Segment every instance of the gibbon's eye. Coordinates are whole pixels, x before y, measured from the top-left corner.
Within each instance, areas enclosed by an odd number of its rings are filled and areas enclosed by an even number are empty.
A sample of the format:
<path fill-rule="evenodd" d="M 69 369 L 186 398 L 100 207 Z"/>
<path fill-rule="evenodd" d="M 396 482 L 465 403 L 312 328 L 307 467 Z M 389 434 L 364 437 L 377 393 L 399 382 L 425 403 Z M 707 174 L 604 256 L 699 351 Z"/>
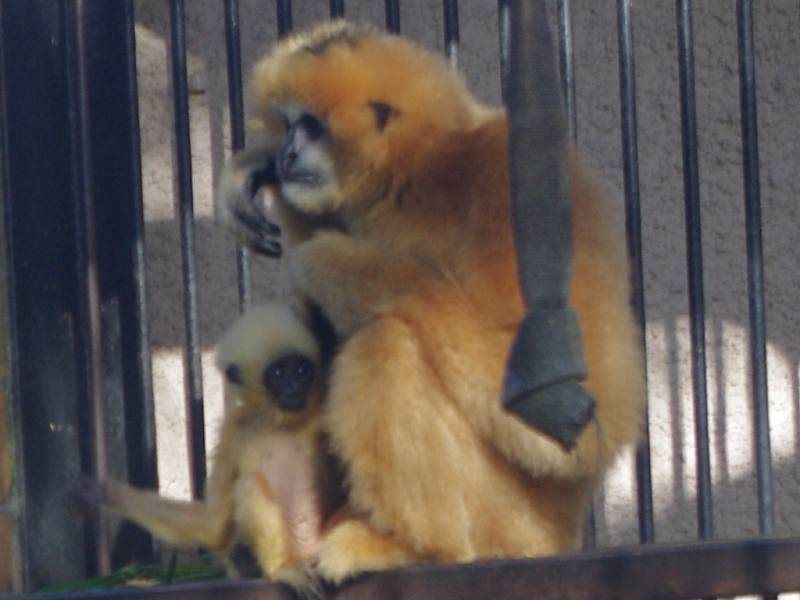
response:
<path fill-rule="evenodd" d="M 276 404 L 284 410 L 301 410 L 305 408 L 308 394 L 314 377 L 314 365 L 310 359 L 300 353 L 293 353 L 284 356 L 268 364 L 263 373 L 263 382 Z"/>
<path fill-rule="evenodd" d="M 226 378 L 230 383 L 240 385 L 244 385 L 244 377 L 242 371 L 239 366 L 233 364 L 229 364 L 226 368 L 224 372 Z"/>
<path fill-rule="evenodd" d="M 316 141 L 325 135 L 326 129 L 320 120 L 313 116 L 305 112 L 300 118 L 297 123 L 304 131 L 309 141 L 313 142 Z"/>
<path fill-rule="evenodd" d="M 398 111 L 387 103 L 379 101 L 372 101 L 368 103 L 374 114 L 377 126 L 379 131 L 383 131 L 390 119 L 398 113 Z"/>

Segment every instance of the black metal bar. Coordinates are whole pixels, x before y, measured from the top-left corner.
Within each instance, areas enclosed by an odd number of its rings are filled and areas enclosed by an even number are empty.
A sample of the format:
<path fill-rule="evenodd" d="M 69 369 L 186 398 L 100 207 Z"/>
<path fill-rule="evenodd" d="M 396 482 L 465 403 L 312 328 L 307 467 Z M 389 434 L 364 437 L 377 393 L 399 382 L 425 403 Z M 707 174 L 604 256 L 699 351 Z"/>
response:
<path fill-rule="evenodd" d="M 85 398 L 78 374 L 78 360 L 82 353 L 75 339 L 79 292 L 75 271 L 75 206 L 70 154 L 72 146 L 67 126 L 70 118 L 65 100 L 69 92 L 65 73 L 63 5 L 49 0 L 11 0 L 2 3 L 2 36 L 4 84 L 3 105 L 6 125 L 4 204 L 12 265 L 9 278 L 13 325 L 12 352 L 14 367 L 14 395 L 18 398 L 22 464 L 18 473 L 24 484 L 22 565 L 25 584 L 28 589 L 85 576 L 87 570 L 85 529 L 80 521 L 65 519 L 63 508 L 52 500 L 68 492 L 82 472 L 80 401 Z"/>
<path fill-rule="evenodd" d="M 445 48 L 446 54 L 452 67 L 458 68 L 458 53 L 460 40 L 459 25 L 458 0 L 443 0 L 443 7 L 444 33 Z"/>
<path fill-rule="evenodd" d="M 279 37 L 283 37 L 293 29 L 292 8 L 291 0 L 277 0 L 276 4 L 277 22 L 278 33 Z"/>
<path fill-rule="evenodd" d="M 687 250 L 687 265 L 692 363 L 692 378 L 694 402 L 697 484 L 698 533 L 701 539 L 709 539 L 714 535 L 709 445 L 706 371 L 704 294 L 702 238 L 696 108 L 695 101 L 693 39 L 691 3 L 687 0 L 677 0 L 676 7 L 681 108 L 685 210 Z"/>
<path fill-rule="evenodd" d="M 570 137 L 577 141 L 577 116 L 575 90 L 574 57 L 572 38 L 571 0 L 558 0 L 559 30 L 559 51 L 562 85 Z"/>
<path fill-rule="evenodd" d="M 385 0 L 385 10 L 386 28 L 390 31 L 396 33 L 400 33 L 400 9 L 399 0 Z"/>
<path fill-rule="evenodd" d="M 30 587 L 27 576 L 24 541 L 26 537 L 24 513 L 26 501 L 25 478 L 22 474 L 26 472 L 22 440 L 22 410 L 20 404 L 18 369 L 15 353 L 17 334 L 15 319 L 14 292 L 15 288 L 12 220 L 9 157 L 8 116 L 7 99 L 9 92 L 9 83 L 6 76 L 6 44 L 4 8 L 0 2 L 0 295 L 0 392 L 0 417 L 5 421 L 0 426 L 0 437 L 15 464 L 6 466 L 5 477 L 0 482 L 0 518 L 5 517 L 7 524 L 4 542 L 0 542 L 7 550 L 5 575 L 10 578 L 11 589 Z"/>
<path fill-rule="evenodd" d="M 774 506 L 769 426 L 766 352 L 766 323 L 764 297 L 764 282 L 761 227 L 759 168 L 755 71 L 754 62 L 752 8 L 750 0 L 737 0 L 737 15 L 743 160 L 743 176 L 744 182 L 750 329 L 750 346 L 755 427 L 757 479 L 759 514 L 759 529 L 762 534 L 771 534 L 774 530 Z"/>
<path fill-rule="evenodd" d="M 82 354 L 79 367 L 88 408 L 87 423 L 91 436 L 90 446 L 85 453 L 89 456 L 93 474 L 99 481 L 108 477 L 108 450 L 106 442 L 106 407 L 103 395 L 103 364 L 102 333 L 98 269 L 91 145 L 90 116 L 85 20 L 86 6 L 82 0 L 63 0 L 65 34 L 64 45 L 68 94 L 67 99 L 69 116 L 71 164 L 76 209 L 76 270 L 80 293 L 77 331 Z M 110 548 L 108 527 L 104 517 L 98 517 L 93 526 L 95 561 L 98 574 L 107 574 L 110 570 Z"/>
<path fill-rule="evenodd" d="M 235 152 L 245 147 L 244 106 L 243 102 L 239 10 L 238 0 L 225 0 L 225 23 L 229 102 L 232 152 Z M 237 274 L 239 307 L 241 313 L 252 303 L 252 283 L 249 253 L 245 247 L 237 244 Z"/>
<path fill-rule="evenodd" d="M 344 17 L 345 13 L 345 9 L 344 0 L 330 0 L 330 16 L 333 18 Z"/>
<path fill-rule="evenodd" d="M 129 156 L 125 159 L 131 170 L 131 175 L 125 185 L 130 189 L 130 216 L 133 237 L 131 257 L 133 268 L 132 300 L 133 330 L 131 336 L 133 340 L 139 387 L 133 391 L 140 401 L 127 403 L 136 407 L 136 413 L 129 418 L 139 425 L 138 435 L 128 435 L 129 448 L 128 467 L 130 481 L 137 485 L 157 489 L 158 481 L 155 412 L 148 324 L 145 252 L 145 231 L 142 180 L 140 129 L 138 106 L 134 10 L 132 0 L 125 0 L 123 4 L 125 28 L 124 42 L 126 61 L 125 76 L 127 95 L 129 139 Z"/>
<path fill-rule="evenodd" d="M 467 565 L 423 566 L 381 573 L 363 577 L 325 596 L 333 600 L 394 600 L 404 598 L 435 598 L 439 600 L 483 600 L 487 598 L 554 600 L 682 600 L 686 598 L 716 596 L 735 596 L 754 593 L 792 591 L 800 588 L 800 540 L 795 539 L 764 539 L 736 542 L 630 547 L 529 560 L 495 561 Z M 72 600 L 86 600 L 95 598 L 165 600 L 201 600 L 223 598 L 230 600 L 290 600 L 294 597 L 287 588 L 257 580 L 219 581 L 150 588 L 141 590 L 123 589 L 74 595 Z M 54 600 L 62 596 L 40 596 L 41 600 Z"/>
<path fill-rule="evenodd" d="M 557 0 L 559 34 L 559 60 L 563 94 L 570 138 L 577 142 L 577 114 L 575 90 L 574 55 L 572 33 L 571 0 Z M 594 548 L 597 544 L 596 535 L 596 521 L 593 505 L 587 513 L 584 529 L 583 544 L 586 549 Z"/>
<path fill-rule="evenodd" d="M 500 59 L 501 94 L 504 105 L 507 101 L 509 92 L 510 68 L 510 16 L 508 0 L 498 0 L 498 31 L 499 37 Z"/>
<path fill-rule="evenodd" d="M 645 314 L 639 191 L 635 73 L 631 17 L 631 0 L 617 0 L 618 18 L 620 85 L 622 120 L 622 135 L 628 252 L 631 258 L 634 310 L 642 329 L 642 347 L 645 347 L 644 332 Z M 639 536 L 642 543 L 652 542 L 655 538 L 654 527 L 648 419 L 645 418 L 642 437 L 636 458 L 637 489 L 639 509 Z"/>
<path fill-rule="evenodd" d="M 93 0 L 88 15 L 92 25 L 92 43 L 98 47 L 92 53 L 93 123 L 97 123 L 93 135 L 92 147 L 94 160 L 97 221 L 103 224 L 98 230 L 101 295 L 108 299 L 103 303 L 107 362 L 119 363 L 121 372 L 106 368 L 107 400 L 113 420 L 115 407 L 124 421 L 125 456 L 120 448 L 111 449 L 109 470 L 114 477 L 123 475 L 122 470 L 115 474 L 115 464 L 124 463 L 129 481 L 135 486 L 158 489 L 155 413 L 148 325 L 140 131 L 139 123 L 134 12 L 132 0 L 125 0 L 114 6 L 102 1 Z M 118 532 L 111 558 L 113 567 L 135 561 L 148 561 L 159 555 L 159 545 L 148 532 L 127 524 Z M 113 406 L 115 394 L 120 406 Z M 112 436 L 108 445 L 119 441 Z M 109 136 L 111 130 L 118 135 Z"/>
<path fill-rule="evenodd" d="M 197 498 L 202 496 L 206 475 L 206 461 L 202 375 L 197 308 L 197 293 L 194 228 L 188 93 L 186 58 L 184 9 L 182 0 L 171 0 L 170 13 L 173 91 L 178 184 L 184 302 L 184 318 L 186 353 L 187 426 L 190 436 L 190 462 L 192 495 Z"/>

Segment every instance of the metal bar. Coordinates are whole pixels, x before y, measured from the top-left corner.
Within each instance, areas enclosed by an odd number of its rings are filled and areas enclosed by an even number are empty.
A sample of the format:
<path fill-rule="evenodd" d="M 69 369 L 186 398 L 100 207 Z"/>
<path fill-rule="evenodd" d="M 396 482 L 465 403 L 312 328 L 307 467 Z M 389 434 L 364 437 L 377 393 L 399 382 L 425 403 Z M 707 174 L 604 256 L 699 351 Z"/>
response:
<path fill-rule="evenodd" d="M 8 123 L 7 98 L 9 91 L 5 65 L 5 32 L 2 3 L 0 6 L 0 354 L 0 446 L 0 460 L 5 461 L 0 468 L 0 519 L 4 519 L 7 524 L 4 539 L 0 539 L 0 551 L 6 555 L 5 565 L 0 567 L 0 593 L 22 590 L 27 587 L 23 545 L 26 535 L 23 516 L 25 508 L 25 457 L 22 451 L 22 426 L 17 365 L 14 351 L 17 337 L 13 291 L 15 287 L 13 263 L 11 199 L 10 186 Z"/>
<path fill-rule="evenodd" d="M 645 348 L 644 331 L 645 315 L 640 208 L 639 193 L 637 127 L 635 88 L 635 71 L 632 34 L 631 11 L 631 0 L 617 0 L 618 18 L 620 89 L 622 120 L 622 135 L 628 252 L 631 258 L 634 311 L 642 329 L 642 347 Z M 639 536 L 642 543 L 650 543 L 655 539 L 654 527 L 648 419 L 645 418 L 641 442 L 636 457 L 637 488 L 639 511 Z"/>
<path fill-rule="evenodd" d="M 92 169 L 89 96 L 85 22 L 86 8 L 84 0 L 65 0 L 62 5 L 64 12 L 66 69 L 68 92 L 67 100 L 70 119 L 71 162 L 76 209 L 76 265 L 80 291 L 80 305 L 78 313 L 78 335 L 83 353 L 81 368 L 85 398 L 89 401 L 91 441 L 89 452 L 93 475 L 100 481 L 108 477 L 108 450 L 106 440 L 106 408 L 103 393 L 103 360 L 101 314 L 98 275 L 93 176 Z M 95 563 L 98 574 L 110 573 L 110 546 L 108 526 L 104 517 L 99 516 L 93 524 Z"/>
<path fill-rule="evenodd" d="M 225 23 L 229 102 L 232 152 L 236 152 L 245 146 L 244 105 L 243 101 L 239 11 L 239 5 L 238 0 L 225 0 Z M 251 268 L 248 249 L 237 243 L 236 253 L 239 309 L 241 313 L 248 308 L 252 301 L 252 287 Z"/>
<path fill-rule="evenodd" d="M 152 489 L 158 489 L 156 426 L 148 321 L 145 252 L 145 230 L 142 179 L 141 150 L 136 59 L 135 18 L 132 0 L 125 0 L 122 4 L 122 16 L 124 64 L 125 102 L 127 109 L 128 152 L 122 159 L 128 164 L 129 179 L 117 184 L 128 188 L 128 215 L 124 222 L 130 226 L 130 289 L 118 293 L 127 297 L 130 306 L 127 313 L 121 317 L 122 343 L 127 346 L 126 339 L 132 339 L 131 347 L 133 368 L 136 385 L 131 389 L 126 385 L 126 430 L 128 479 L 135 485 Z M 147 532 L 141 532 L 142 546 L 146 548 L 137 558 L 142 561 L 159 555 L 159 544 Z M 99 18 L 106 20 L 105 13 Z"/>
<path fill-rule="evenodd" d="M 400 9 L 399 0 L 385 0 L 386 28 L 390 31 L 396 33 L 400 33 Z"/>
<path fill-rule="evenodd" d="M 704 540 L 714 536 L 709 445 L 706 373 L 705 323 L 702 240 L 696 107 L 695 103 L 693 39 L 691 3 L 687 0 L 677 0 L 676 7 L 681 110 L 685 210 L 687 251 L 687 265 L 692 363 L 692 377 L 694 402 L 697 484 L 698 535 Z"/>
<path fill-rule="evenodd" d="M 458 0 L 443 0 L 444 37 L 446 55 L 453 69 L 458 67 L 458 53 L 460 40 L 458 6 Z"/>
<path fill-rule="evenodd" d="M 135 458 L 135 462 L 141 471 L 137 483 L 156 489 L 158 482 L 155 416 L 147 309 L 146 271 L 144 234 L 145 228 L 142 183 L 140 128 L 138 109 L 138 89 L 137 81 L 134 12 L 132 0 L 125 0 L 124 5 L 126 28 L 125 46 L 127 50 L 126 75 L 129 112 L 130 142 L 130 161 L 134 176 L 130 180 L 134 231 L 133 263 L 134 267 L 134 312 L 137 324 L 136 351 L 142 397 L 141 402 L 141 436 L 140 449 Z"/>
<path fill-rule="evenodd" d="M 344 0 L 330 0 L 330 17 L 335 18 L 344 17 L 345 11 Z"/>
<path fill-rule="evenodd" d="M 66 100 L 70 93 L 66 76 L 65 38 L 69 24 L 65 24 L 63 3 L 50 0 L 9 0 L 2 3 L 2 38 L 5 81 L 3 101 L 6 119 L 4 203 L 12 264 L 9 280 L 13 323 L 12 353 L 14 368 L 14 391 L 19 409 L 20 454 L 24 457 L 17 474 L 23 481 L 24 506 L 20 506 L 23 532 L 22 557 L 23 578 L 26 590 L 87 575 L 87 533 L 81 521 L 64 518 L 63 506 L 53 500 L 69 492 L 80 475 L 84 454 L 85 420 L 78 418 L 86 397 L 78 369 L 83 352 L 77 341 L 76 323 L 80 297 L 79 283 L 73 267 L 76 261 L 74 170 L 71 161 L 70 115 Z M 24 64 L 24 85 L 17 75 Z"/>
<path fill-rule="evenodd" d="M 283 37 L 291 31 L 293 27 L 292 10 L 291 0 L 277 0 L 276 4 L 277 22 L 278 33 L 279 37 Z"/>
<path fill-rule="evenodd" d="M 187 405 L 187 425 L 190 436 L 190 459 L 192 496 L 198 498 L 202 496 L 206 475 L 206 462 L 202 376 L 197 308 L 197 291 L 194 231 L 190 133 L 185 36 L 185 25 L 183 0 L 171 0 L 170 13 L 173 91 L 178 184 L 184 302 L 184 318 L 186 353 Z"/>
<path fill-rule="evenodd" d="M 750 0 L 737 0 L 737 19 L 742 133 L 743 173 L 745 196 L 745 222 L 746 232 L 750 330 L 750 349 L 752 369 L 752 387 L 755 427 L 757 479 L 759 514 L 759 529 L 762 534 L 771 534 L 774 530 L 774 506 L 769 425 L 766 353 L 766 328 L 760 204 L 759 166 L 755 72 L 754 61 L 752 8 Z"/>
<path fill-rule="evenodd" d="M 570 136 L 572 140 L 577 140 L 577 115 L 575 91 L 574 56 L 572 38 L 571 5 L 571 0 L 558 0 L 557 4 L 559 19 L 559 54 L 563 93 Z"/>
<path fill-rule="evenodd" d="M 559 60 L 562 85 L 562 92 L 564 99 L 569 135 L 573 142 L 577 142 L 577 113 L 575 91 L 574 55 L 572 36 L 571 0 L 557 0 L 559 39 Z M 596 535 L 596 520 L 593 506 L 591 506 L 587 514 L 584 527 L 583 544 L 586 549 L 594 548 L 597 544 Z"/>
<path fill-rule="evenodd" d="M 800 538 L 788 539 L 764 539 L 736 542 L 630 547 L 537 559 L 481 562 L 468 565 L 422 566 L 381 573 L 363 577 L 325 596 L 333 600 L 394 600 L 402 598 L 435 598 L 439 600 L 482 600 L 486 598 L 528 599 L 535 596 L 539 600 L 682 600 L 695 597 L 726 596 L 795 590 L 800 588 Z M 140 589 L 121 589 L 102 592 L 102 597 L 120 600 L 200 600 L 220 598 L 231 600 L 289 600 L 294 597 L 287 588 L 257 580 L 219 581 Z M 87 600 L 101 597 L 96 592 L 72 595 L 73 600 Z M 60 596 L 40 596 L 41 600 L 54 600 Z"/>
<path fill-rule="evenodd" d="M 510 42 L 510 16 L 508 0 L 498 0 L 498 26 L 500 57 L 501 94 L 504 105 L 507 101 L 509 92 L 510 70 L 510 53 L 511 49 Z"/>

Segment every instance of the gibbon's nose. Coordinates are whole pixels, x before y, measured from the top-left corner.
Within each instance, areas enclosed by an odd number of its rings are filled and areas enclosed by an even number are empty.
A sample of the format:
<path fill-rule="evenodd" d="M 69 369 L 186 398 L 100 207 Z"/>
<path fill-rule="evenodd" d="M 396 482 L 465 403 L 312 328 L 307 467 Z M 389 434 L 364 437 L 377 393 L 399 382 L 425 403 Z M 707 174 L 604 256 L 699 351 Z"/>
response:
<path fill-rule="evenodd" d="M 307 406 L 308 395 L 314 376 L 314 365 L 306 356 L 294 353 L 282 357 L 269 364 L 265 369 L 263 375 L 264 385 L 271 395 L 275 403 L 284 410 L 293 411 L 303 410 Z"/>

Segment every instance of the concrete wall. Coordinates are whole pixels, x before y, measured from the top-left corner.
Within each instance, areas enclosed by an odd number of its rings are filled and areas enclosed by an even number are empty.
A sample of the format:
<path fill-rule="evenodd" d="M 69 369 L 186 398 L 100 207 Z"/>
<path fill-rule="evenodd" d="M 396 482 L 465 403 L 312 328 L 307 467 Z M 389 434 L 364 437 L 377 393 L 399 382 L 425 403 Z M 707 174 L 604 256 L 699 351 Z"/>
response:
<path fill-rule="evenodd" d="M 657 539 L 662 542 L 696 537 L 694 436 L 687 291 L 676 23 L 674 2 L 643 0 L 633 7 L 646 299 L 651 446 Z M 719 538 L 757 533 L 748 336 L 748 313 L 735 4 L 716 0 L 693 1 L 705 275 L 707 363 L 716 531 Z M 770 412 L 778 531 L 800 534 L 800 470 L 795 459 L 800 448 L 800 319 L 795 308 L 800 302 L 800 227 L 797 171 L 800 160 L 800 125 L 796 116 L 800 94 L 800 12 L 796 0 L 765 0 L 754 3 L 765 271 L 767 291 Z M 148 285 L 158 423 L 162 491 L 182 498 L 188 490 L 183 419 L 182 304 L 168 48 L 169 10 L 161 0 L 137 2 L 137 45 L 148 251 Z M 216 177 L 230 148 L 222 2 L 193 0 L 186 5 L 190 74 L 194 199 L 197 218 L 199 306 L 208 435 L 211 446 L 221 410 L 221 384 L 213 365 L 213 345 L 237 311 L 234 245 L 211 221 L 211 196 Z M 622 205 L 622 169 L 615 1 L 573 0 L 579 140 Z M 495 104 L 500 100 L 496 1 L 464 0 L 460 1 L 461 67 L 480 97 Z M 614 544 L 637 541 L 637 522 L 632 461 L 628 456 L 609 478 L 596 509 L 599 543 Z M 275 3 L 241 0 L 243 62 L 246 71 L 275 38 Z M 405 0 L 401 15 L 403 33 L 442 51 L 442 4 L 422 0 Z M 280 263 L 260 260 L 255 266 L 256 299 L 285 293 Z M 327 17 L 328 1 L 294 1 L 295 28 Z M 348 17 L 383 24 L 383 2 L 347 1 Z"/>

